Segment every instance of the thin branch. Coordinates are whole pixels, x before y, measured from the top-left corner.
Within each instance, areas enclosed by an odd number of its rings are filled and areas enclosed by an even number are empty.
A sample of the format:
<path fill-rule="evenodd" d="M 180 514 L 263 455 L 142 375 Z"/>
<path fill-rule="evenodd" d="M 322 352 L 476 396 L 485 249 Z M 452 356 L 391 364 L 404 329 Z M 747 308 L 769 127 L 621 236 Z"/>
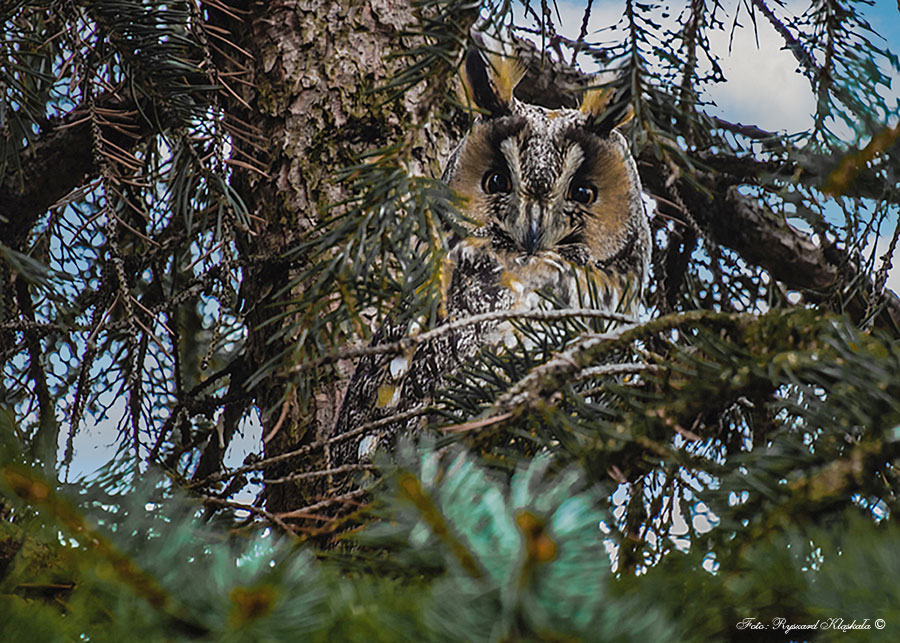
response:
<path fill-rule="evenodd" d="M 307 514 L 323 508 L 331 506 L 335 504 L 348 503 L 357 498 L 364 496 L 368 493 L 368 489 L 358 489 L 342 495 L 333 497 L 289 512 L 277 514 L 281 518 L 304 518 L 309 517 Z"/>
<path fill-rule="evenodd" d="M 704 310 L 696 310 L 683 313 L 671 314 L 639 324 L 620 327 L 607 333 L 587 335 L 566 350 L 558 352 L 547 361 L 534 367 L 503 394 L 497 398 L 490 410 L 489 416 L 516 412 L 529 407 L 537 400 L 544 400 L 584 370 L 597 367 L 595 363 L 617 346 L 629 345 L 636 340 L 653 336 L 661 332 L 678 328 L 690 328 L 703 323 L 710 327 L 730 327 L 756 318 L 755 315 L 744 313 L 723 313 Z M 624 366 L 626 372 L 632 368 L 633 364 L 613 365 L 609 367 Z"/>
<path fill-rule="evenodd" d="M 247 511 L 253 514 L 261 516 L 277 526 L 294 539 L 300 539 L 292 528 L 288 524 L 284 522 L 280 516 L 254 506 L 205 495 L 201 495 L 200 497 L 204 504 L 214 504 L 235 509 Z"/>
<path fill-rule="evenodd" d="M 696 95 L 694 86 L 697 64 L 697 49 L 705 8 L 704 2 L 697 0 L 692 0 L 690 4 L 690 16 L 684 28 L 682 39 L 683 48 L 687 50 L 687 56 L 683 66 L 682 79 L 680 90 L 679 103 L 680 110 L 687 115 L 693 112 L 696 100 Z M 682 129 L 685 130 L 686 141 L 693 148 L 694 144 L 694 122 L 690 117 L 686 116 L 683 121 Z"/>
<path fill-rule="evenodd" d="M 370 471 L 375 469 L 374 465 L 364 464 L 346 464 L 338 467 L 313 471 L 296 473 L 286 476 L 274 479 L 263 479 L 261 483 L 268 484 L 281 484 L 303 480 L 356 471 Z"/>
<path fill-rule="evenodd" d="M 344 441 L 356 436 L 392 423 L 423 415 L 429 411 L 429 407 L 421 406 L 413 409 L 361 425 L 355 429 L 328 439 L 317 441 L 299 448 L 295 450 L 260 460 L 252 464 L 246 465 L 233 470 L 215 474 L 203 479 L 190 483 L 187 488 L 194 488 L 218 482 L 224 479 L 252 471 L 266 468 L 267 466 L 305 455 L 317 449 Z"/>
<path fill-rule="evenodd" d="M 91 115 L 86 104 L 78 107 L 61 119 L 36 141 L 29 146 L 19 173 L 14 164 L 10 164 L 5 176 L 0 177 L 0 213 L 16 213 L 6 222 L 0 221 L 0 236 L 10 247 L 21 250 L 39 216 L 61 199 L 96 175 L 98 168 L 92 153 Z M 121 105 L 122 100 L 109 93 L 95 98 L 97 105 Z M 114 140 L 123 149 L 133 148 L 138 141 L 132 137 L 121 137 Z M 140 135 L 144 137 L 150 134 L 149 125 L 140 119 Z"/>
<path fill-rule="evenodd" d="M 584 43 L 587 34 L 588 26 L 591 15 L 593 0 L 588 0 L 583 16 L 579 35 L 576 41 L 570 44 L 573 50 L 570 65 L 574 67 L 576 65 L 577 57 Z"/>
<path fill-rule="evenodd" d="M 598 335 L 594 335 L 584 338 L 568 349 L 554 354 L 548 361 L 533 368 L 502 395 L 498 397 L 493 406 L 494 414 L 503 414 L 528 405 L 539 395 L 539 383 L 550 374 L 558 375 L 581 371 L 577 356 L 600 344 L 619 341 L 627 333 L 635 329 L 637 325 L 629 325 Z"/>
<path fill-rule="evenodd" d="M 55 406 L 52 401 L 42 360 L 43 351 L 39 337 L 31 333 L 25 332 L 25 339 L 29 355 L 29 366 L 28 371 L 38 402 L 39 427 L 33 443 L 34 450 L 43 461 L 45 475 L 50 479 L 54 479 L 56 464 L 56 448 L 59 427 L 55 415 Z M 31 323 L 35 323 L 35 312 L 27 282 L 22 276 L 15 279 L 16 301 L 25 318 Z"/>
<path fill-rule="evenodd" d="M 891 147 L 900 137 L 900 121 L 894 126 L 885 128 L 871 139 L 867 145 L 859 150 L 853 149 L 842 158 L 838 166 L 829 174 L 826 182 L 822 189 L 827 194 L 834 196 L 840 196 L 850 187 L 859 173 L 868 166 L 875 159 Z"/>
<path fill-rule="evenodd" d="M 790 226 L 785 219 L 752 197 L 741 194 L 736 187 L 749 183 L 737 176 L 742 170 L 728 170 L 734 174 L 723 173 L 714 156 L 704 160 L 716 172 L 694 172 L 692 182 L 680 178 L 675 182 L 683 199 L 705 233 L 717 244 L 734 250 L 745 260 L 766 270 L 777 280 L 790 287 L 818 293 L 820 297 L 830 295 L 835 289 L 862 279 L 865 286 L 862 292 L 872 292 L 871 280 L 855 268 L 846 251 L 834 246 L 819 245 L 808 235 Z M 885 292 L 884 310 L 878 321 L 879 326 L 894 332 L 900 329 L 900 298 L 890 292 Z M 648 157 L 643 165 L 642 180 L 650 192 L 667 190 L 667 175 L 659 169 L 659 163 Z M 748 163 L 747 176 L 761 169 L 760 162 L 749 159 L 729 159 L 729 163 Z M 847 311 L 858 320 L 867 308 L 864 302 L 854 301 Z M 710 199 L 709 194 L 724 194 L 724 198 Z M 879 199 L 884 199 L 884 186 L 882 182 Z M 786 174 L 793 166 L 789 163 L 783 167 Z"/>
<path fill-rule="evenodd" d="M 900 217 L 898 217 L 888 248 L 881 258 L 881 264 L 875 275 L 874 284 L 876 294 L 880 296 L 884 294 L 886 279 L 892 267 L 892 259 L 898 243 L 898 238 L 900 238 Z"/>
<path fill-rule="evenodd" d="M 598 318 L 621 323 L 632 323 L 636 321 L 634 317 L 601 309 L 587 308 L 565 308 L 546 310 L 502 310 L 488 312 L 452 321 L 420 334 L 407 336 L 393 342 L 349 349 L 335 352 L 313 361 L 299 364 L 288 370 L 285 374 L 292 374 L 319 367 L 344 359 L 350 359 L 369 355 L 388 354 L 399 354 L 443 335 L 468 326 L 494 321 L 513 319 L 524 319 L 540 321 L 555 321 L 576 317 Z"/>
<path fill-rule="evenodd" d="M 577 372 L 571 379 L 575 381 L 594 377 L 632 374 L 658 370 L 657 365 L 638 363 L 627 364 L 609 364 L 589 366 Z M 508 410 L 464 423 L 440 427 L 441 431 L 452 433 L 468 432 L 490 426 L 512 418 L 514 414 L 513 410 Z M 515 403 L 525 402 L 526 398 L 521 396 L 522 389 L 527 389 L 530 384 L 528 378 L 533 375 L 532 380 L 541 376 L 540 365 L 534 369 L 516 384 L 517 392 L 511 397 L 515 397 L 519 400 Z M 559 361 L 546 371 L 554 370 L 560 364 L 571 364 L 572 360 L 561 351 L 541 366 L 547 366 L 557 357 Z M 611 340 L 617 339 L 619 335 L 608 334 L 606 335 L 593 335 L 590 342 L 585 342 L 581 347 L 586 348 L 592 345 L 594 341 Z M 501 397 L 494 405 L 499 406 Z"/>
<path fill-rule="evenodd" d="M 747 125 L 740 123 L 733 123 L 718 117 L 710 117 L 706 116 L 712 120 L 716 127 L 756 140 L 770 140 L 775 141 L 781 139 L 781 136 L 776 133 L 764 130 L 754 125 Z"/>
<path fill-rule="evenodd" d="M 120 295 L 117 294 L 111 305 L 104 311 L 99 307 L 95 308 L 92 321 L 93 329 L 85 341 L 85 353 L 80 363 L 74 401 L 69 422 L 69 431 L 63 463 L 66 467 L 67 475 L 74 455 L 74 439 L 77 432 L 88 397 L 89 376 L 96 354 L 96 346 L 95 341 L 99 333 L 104 326 L 109 316 L 119 301 Z"/>
<path fill-rule="evenodd" d="M 785 42 L 787 49 L 791 51 L 797 61 L 809 71 L 818 76 L 820 70 L 813 57 L 806 49 L 803 45 L 777 17 L 774 13 L 766 4 L 763 0 L 751 0 L 752 4 L 758 8 L 765 16 L 775 29 L 782 37 Z"/>
<path fill-rule="evenodd" d="M 655 365 L 643 363 L 626 363 L 624 364 L 608 364 L 591 366 L 583 369 L 574 375 L 573 380 L 581 380 L 596 377 L 615 375 L 635 374 L 648 371 L 653 371 L 659 369 Z"/>

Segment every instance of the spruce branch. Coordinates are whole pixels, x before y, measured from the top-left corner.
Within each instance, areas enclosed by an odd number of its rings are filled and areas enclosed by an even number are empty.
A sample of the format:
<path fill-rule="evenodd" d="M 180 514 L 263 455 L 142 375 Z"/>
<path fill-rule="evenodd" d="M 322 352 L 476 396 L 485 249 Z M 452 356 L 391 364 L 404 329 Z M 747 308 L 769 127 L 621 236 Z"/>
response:
<path fill-rule="evenodd" d="M 633 317 L 600 309 L 586 308 L 573 308 L 567 309 L 533 310 L 529 311 L 519 310 L 507 310 L 493 311 L 451 321 L 426 332 L 407 336 L 397 341 L 383 344 L 376 344 L 334 352 L 318 359 L 296 365 L 287 370 L 285 374 L 292 374 L 320 367 L 344 359 L 351 359 L 369 355 L 390 354 L 399 354 L 443 335 L 468 326 L 482 324 L 488 322 L 512 319 L 523 319 L 539 321 L 555 321 L 576 317 L 596 318 L 623 323 L 629 323 L 634 321 Z"/>
<path fill-rule="evenodd" d="M 21 250 L 28 235 L 38 218 L 48 209 L 85 182 L 86 176 L 94 178 L 99 170 L 92 152 L 91 110 L 87 104 L 82 104 L 59 120 L 51 121 L 46 129 L 29 147 L 29 151 L 20 167 L 7 165 L 0 186 L 0 212 L 17 214 L 7 220 L 0 219 L 0 237 L 13 248 Z M 125 150 L 130 150 L 153 131 L 145 121 L 137 120 L 138 129 L 121 136 L 114 132 L 106 133 L 107 139 Z M 94 98 L 95 110 L 110 106 L 122 111 L 128 111 L 133 103 L 125 102 L 114 92 L 108 92 Z M 46 171 L 47 167 L 55 168 L 53 172 Z"/>
<path fill-rule="evenodd" d="M 264 469 L 269 466 L 305 455 L 322 448 L 339 443 L 365 433 L 393 423 L 420 416 L 429 412 L 430 407 L 421 406 L 364 424 L 348 432 L 323 440 L 316 441 L 291 451 L 259 460 L 253 463 L 235 469 L 214 474 L 200 480 L 193 481 L 187 485 L 188 489 L 206 486 L 247 472 Z"/>
<path fill-rule="evenodd" d="M 321 501 L 286 512 L 277 514 L 281 519 L 314 517 L 311 514 L 320 509 L 331 507 L 335 505 L 344 505 L 351 504 L 358 499 L 363 497 L 372 491 L 370 489 L 358 489 L 336 496 L 331 497 Z"/>
<path fill-rule="evenodd" d="M 119 581 L 154 608 L 163 612 L 174 622 L 197 635 L 206 632 L 206 628 L 191 619 L 173 597 L 148 570 L 141 568 L 136 562 L 113 543 L 102 530 L 90 524 L 79 511 L 56 492 L 54 487 L 21 466 L 7 465 L 0 469 L 4 483 L 25 503 L 48 512 L 71 538 L 75 539 L 84 549 L 92 551 L 107 564 L 110 571 Z"/>
<path fill-rule="evenodd" d="M 268 485 L 282 484 L 338 474 L 349 473 L 357 471 L 371 471 L 375 469 L 374 465 L 360 464 L 349 464 L 327 469 L 323 469 L 312 471 L 294 473 L 281 477 L 272 479 L 264 478 L 261 482 Z"/>
<path fill-rule="evenodd" d="M 781 36 L 785 43 L 785 48 L 789 50 L 800 65 L 808 71 L 808 75 L 812 82 L 813 80 L 821 75 L 821 71 L 812 55 L 805 47 L 790 31 L 763 0 L 751 0 L 753 6 L 759 9 L 770 23 Z"/>
<path fill-rule="evenodd" d="M 282 532 L 296 541 L 300 540 L 295 531 L 279 516 L 263 509 L 252 505 L 206 495 L 200 495 L 199 497 L 204 504 L 210 504 L 218 506 L 225 507 L 247 512 L 264 518 L 281 529 Z"/>
<path fill-rule="evenodd" d="M 629 345 L 634 341 L 652 337 L 664 331 L 692 328 L 700 325 L 724 328 L 732 328 L 744 325 L 756 316 L 738 313 L 722 313 L 701 310 L 672 314 L 643 323 L 624 326 L 605 333 L 585 336 L 569 348 L 554 355 L 547 361 L 533 368 L 498 398 L 486 416 L 501 415 L 505 413 L 520 413 L 540 401 L 551 399 L 551 395 L 586 369 L 597 368 L 597 362 L 616 348 Z M 633 369 L 633 365 L 624 365 L 626 371 Z M 610 365 L 613 369 L 618 365 Z"/>

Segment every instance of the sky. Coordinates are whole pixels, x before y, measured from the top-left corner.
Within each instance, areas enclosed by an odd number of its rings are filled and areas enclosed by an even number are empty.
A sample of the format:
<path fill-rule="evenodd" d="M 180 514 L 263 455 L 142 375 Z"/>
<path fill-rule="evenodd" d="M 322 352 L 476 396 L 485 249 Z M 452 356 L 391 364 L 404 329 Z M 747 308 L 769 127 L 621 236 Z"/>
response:
<path fill-rule="evenodd" d="M 710 43 L 722 56 L 721 65 L 728 81 L 711 89 L 709 97 L 716 103 L 708 108 L 711 113 L 731 121 L 755 124 L 765 129 L 796 131 L 807 128 L 811 123 L 815 106 L 808 81 L 796 72 L 797 63 L 793 55 L 783 48 L 781 37 L 762 16 L 757 16 L 758 31 L 754 32 L 743 0 L 719 0 L 729 13 L 741 2 L 741 17 L 729 49 L 728 33 L 713 32 Z M 115 419 L 92 425 L 86 420 L 76 439 L 76 456 L 69 479 L 91 471 L 106 461 L 114 451 L 113 445 L 117 432 Z M 875 31 L 888 39 L 887 44 L 893 52 L 900 53 L 900 11 L 896 0 L 875 0 L 874 6 L 866 7 L 864 12 Z M 261 450 L 259 419 L 255 417 L 243 427 L 244 435 L 234 440 L 226 455 L 226 466 L 238 466 L 248 452 Z M 594 0 L 589 33 L 616 24 L 622 18 L 624 1 Z M 584 2 L 560 2 L 558 6 L 562 18 L 561 33 L 572 38 L 577 37 L 582 21 Z M 783 10 L 775 0 L 767 2 L 778 12 L 801 13 L 809 2 L 786 2 Z M 888 287 L 900 294 L 900 266 L 894 266 L 888 281 Z M 895 77 L 889 95 L 896 99 L 900 96 L 900 77 Z M 114 418 L 121 418 L 125 405 L 116 403 L 110 415 Z M 886 240 L 878 240 L 877 250 L 879 257 L 887 247 Z M 730 28 L 731 17 L 726 20 Z"/>

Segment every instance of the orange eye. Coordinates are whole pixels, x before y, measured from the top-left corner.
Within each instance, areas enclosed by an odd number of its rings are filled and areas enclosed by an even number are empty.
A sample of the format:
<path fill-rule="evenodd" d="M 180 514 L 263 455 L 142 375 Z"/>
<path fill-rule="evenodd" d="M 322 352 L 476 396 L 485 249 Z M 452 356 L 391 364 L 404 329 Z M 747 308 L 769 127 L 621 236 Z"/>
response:
<path fill-rule="evenodd" d="M 511 189 L 511 181 L 507 174 L 495 170 L 487 171 L 482 180 L 482 189 L 488 194 L 510 193 Z"/>
<path fill-rule="evenodd" d="M 592 184 L 574 184 L 570 186 L 568 196 L 567 195 L 568 200 L 574 201 L 586 205 L 592 204 L 597 199 L 597 190 Z"/>

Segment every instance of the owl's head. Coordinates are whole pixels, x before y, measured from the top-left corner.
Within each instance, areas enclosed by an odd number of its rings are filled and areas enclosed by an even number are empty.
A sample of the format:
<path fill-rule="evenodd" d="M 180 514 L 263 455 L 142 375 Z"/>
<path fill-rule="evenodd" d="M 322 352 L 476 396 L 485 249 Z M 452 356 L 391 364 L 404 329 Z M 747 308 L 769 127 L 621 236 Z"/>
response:
<path fill-rule="evenodd" d="M 516 60 L 494 57 L 489 65 L 478 50 L 472 49 L 466 58 L 464 83 L 468 97 L 483 112 L 456 151 L 443 174 L 446 181 L 466 202 L 466 212 L 473 222 L 472 234 L 490 237 L 497 248 L 526 256 L 551 251 L 581 266 L 590 263 L 600 269 L 630 273 L 643 281 L 649 239 L 638 174 L 624 139 L 614 128 L 628 118 L 627 100 L 610 106 L 609 94 L 596 90 L 586 92 L 580 109 L 548 109 L 519 101 L 512 94 L 523 73 Z"/>

